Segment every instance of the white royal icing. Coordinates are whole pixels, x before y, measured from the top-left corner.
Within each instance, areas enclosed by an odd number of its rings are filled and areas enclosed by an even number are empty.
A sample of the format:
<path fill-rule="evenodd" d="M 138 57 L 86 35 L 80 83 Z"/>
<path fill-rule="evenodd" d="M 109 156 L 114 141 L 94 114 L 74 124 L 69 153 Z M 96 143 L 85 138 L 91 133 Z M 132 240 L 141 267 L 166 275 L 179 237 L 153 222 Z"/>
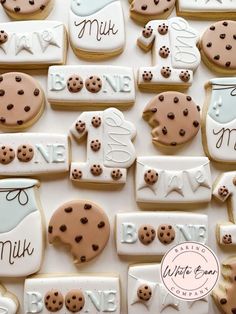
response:
<path fill-rule="evenodd" d="M 163 314 L 182 314 L 189 313 L 191 307 L 191 314 L 208 314 L 209 307 L 208 298 L 206 298 L 192 302 L 187 302 L 177 299 L 170 295 L 162 283 L 161 276 L 161 270 L 160 264 L 143 264 L 139 265 L 130 266 L 128 272 L 128 287 L 127 291 L 128 301 L 128 314 L 154 314 L 158 313 Z M 152 289 L 152 296 L 149 302 L 142 302 L 137 298 L 137 294 L 138 288 L 143 284 L 145 284 Z"/>
<path fill-rule="evenodd" d="M 161 204 L 165 203 L 168 204 L 176 204 L 209 202 L 211 199 L 211 190 L 212 184 L 209 158 L 203 157 L 183 157 L 158 156 L 154 157 L 137 157 L 136 176 L 136 198 L 137 202 Z M 144 179 L 145 175 L 150 170 L 154 170 L 158 175 L 158 179 L 156 183 L 152 185 L 148 184 Z"/>
<path fill-rule="evenodd" d="M 117 251 L 119 255 L 132 256 L 162 256 L 172 247 L 180 243 L 188 241 L 194 241 L 206 244 L 208 237 L 208 220 L 207 216 L 198 214 L 192 214 L 180 212 L 143 212 L 141 213 L 120 213 L 116 215 L 116 241 Z M 149 245 L 144 245 L 139 241 L 138 234 L 139 228 L 146 224 L 151 225 L 155 231 L 160 225 L 165 224 L 171 225 L 175 230 L 175 238 L 173 242 L 168 245 L 162 244 L 156 236 L 155 240 Z"/>
<path fill-rule="evenodd" d="M 132 68 L 127 67 L 109 66 L 80 66 L 53 66 L 49 68 L 48 79 L 48 96 L 49 102 L 64 106 L 65 106 L 65 103 L 73 104 L 74 107 L 84 103 L 93 105 L 94 103 L 99 104 L 104 104 L 108 106 L 111 104 L 115 105 L 124 104 L 132 104 L 135 100 L 135 83 L 134 74 Z M 67 80 L 73 75 L 79 75 L 83 81 L 84 85 L 81 91 L 76 93 L 71 93 L 67 87 Z M 86 89 L 85 80 L 92 76 L 96 76 L 101 78 L 102 88 L 98 93 L 91 93 Z"/>
<path fill-rule="evenodd" d="M 73 177 L 74 168 L 82 171 L 82 178 L 78 181 L 85 182 L 115 183 L 126 183 L 126 178 L 127 170 L 134 162 L 136 157 L 135 148 L 132 141 L 136 134 L 135 126 L 130 122 L 125 119 L 122 112 L 114 108 L 110 108 L 102 111 L 85 112 L 81 114 L 72 126 L 70 130 L 75 139 L 79 140 L 87 134 L 87 162 L 73 162 L 71 165 L 71 180 L 78 180 Z M 102 167 L 103 171 L 100 176 L 95 176 L 89 171 L 94 164 Z M 99 140 L 101 144 L 101 149 L 95 153 L 90 147 L 92 140 Z M 80 134 L 77 130 L 75 126 L 78 121 L 83 121 L 86 125 L 86 131 Z M 122 176 L 120 180 L 113 180 L 110 173 L 115 169 L 121 170 Z M 95 127 L 91 124 L 93 117 L 101 117 L 101 123 L 100 127 Z"/>
<path fill-rule="evenodd" d="M 16 314 L 18 309 L 18 301 L 14 295 L 9 292 L 1 285 L 0 286 L 0 291 L 1 289 L 0 296 L 0 313 L 3 314 Z"/>
<path fill-rule="evenodd" d="M 56 289 L 65 297 L 68 292 L 75 289 L 80 289 L 83 293 L 85 300 L 85 305 L 81 312 L 82 314 L 87 313 L 93 314 L 104 313 L 120 314 L 120 294 L 119 279 L 118 277 L 98 276 L 78 276 L 56 277 L 42 277 L 26 279 L 24 290 L 24 313 L 34 314 L 38 313 L 47 314 L 49 313 L 44 304 L 44 298 L 47 292 Z M 61 310 L 56 313 L 60 314 L 69 314 L 71 313 L 64 304 Z"/>
<path fill-rule="evenodd" d="M 235 0 L 178 0 L 178 5 L 180 13 L 181 12 L 200 12 L 198 13 L 205 12 L 229 12 L 236 11 L 236 4 Z"/>
<path fill-rule="evenodd" d="M 56 21 L 20 21 L 16 22 L 0 23 L 0 29 L 5 31 L 8 35 L 8 41 L 4 44 L 0 46 L 0 65 L 17 65 L 21 66 L 28 65 L 41 65 L 62 64 L 64 61 L 64 55 L 66 50 L 67 38 L 64 24 L 60 22 Z"/>
<path fill-rule="evenodd" d="M 193 78 L 193 71 L 196 70 L 200 63 L 201 59 L 199 51 L 196 45 L 199 39 L 199 34 L 194 29 L 190 27 L 187 21 L 182 18 L 175 17 L 167 20 L 158 20 L 150 21 L 145 27 L 147 30 L 149 26 L 153 31 L 152 36 L 146 39 L 143 35 L 138 38 L 138 43 L 146 49 L 152 50 L 152 67 L 143 67 L 139 69 L 138 78 L 138 84 L 146 84 L 153 85 L 151 84 L 180 85 L 185 83 L 178 77 L 182 71 L 188 70 L 191 79 L 187 83 L 191 85 Z M 160 48 L 164 46 L 170 49 L 170 55 L 166 58 L 160 57 L 159 52 Z M 153 75 L 152 81 L 146 83 L 143 79 L 143 75 L 144 71 L 151 71 Z M 169 78 L 164 78 L 161 74 L 161 69 L 168 66 L 171 70 L 171 74 Z M 158 26 L 164 24 L 169 27 L 167 34 L 163 35 L 158 32 Z"/>
<path fill-rule="evenodd" d="M 0 277 L 23 277 L 34 273 L 39 270 L 41 265 L 44 247 L 43 242 L 43 232 L 42 219 L 40 211 L 37 190 L 39 183 L 38 181 L 29 179 L 4 179 L 0 181 L 0 214 L 1 218 L 0 223 Z"/>

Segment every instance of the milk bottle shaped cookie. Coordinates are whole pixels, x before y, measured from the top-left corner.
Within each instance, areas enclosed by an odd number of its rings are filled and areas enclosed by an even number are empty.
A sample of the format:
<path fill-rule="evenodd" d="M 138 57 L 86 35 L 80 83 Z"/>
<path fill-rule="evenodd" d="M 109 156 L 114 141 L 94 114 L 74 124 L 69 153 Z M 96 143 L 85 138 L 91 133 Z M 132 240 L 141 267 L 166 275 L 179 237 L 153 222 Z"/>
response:
<path fill-rule="evenodd" d="M 40 269 L 44 247 L 43 240 L 43 231 L 41 207 L 38 195 L 38 188 L 40 184 L 37 180 L 27 179 L 4 179 L 0 181 L 0 277 L 24 277 L 34 273 Z"/>

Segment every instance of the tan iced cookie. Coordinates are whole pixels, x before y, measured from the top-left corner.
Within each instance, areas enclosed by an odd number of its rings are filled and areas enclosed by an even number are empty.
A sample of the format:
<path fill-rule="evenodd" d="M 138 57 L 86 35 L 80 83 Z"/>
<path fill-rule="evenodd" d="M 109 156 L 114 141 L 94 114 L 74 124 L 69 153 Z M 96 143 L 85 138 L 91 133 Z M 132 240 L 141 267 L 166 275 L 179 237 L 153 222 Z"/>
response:
<path fill-rule="evenodd" d="M 151 244 L 154 240 L 156 236 L 156 233 L 153 227 L 149 225 L 144 225 L 139 228 L 138 235 L 139 239 L 142 244 L 147 245 Z"/>
<path fill-rule="evenodd" d="M 93 259 L 101 253 L 105 247 L 109 238 L 110 232 L 110 228 L 109 221 L 106 214 L 100 207 L 93 203 L 84 201 L 71 201 L 58 208 L 51 218 L 48 229 L 48 235 L 49 243 L 53 243 L 58 238 L 62 243 L 70 246 L 71 252 L 75 258 L 75 263 L 79 264 L 82 263 L 87 262 Z"/>
<path fill-rule="evenodd" d="M 72 75 L 67 81 L 67 86 L 68 90 L 72 93 L 77 93 L 81 91 L 84 85 L 83 83 L 83 79 L 80 76 L 76 75 Z"/>
<path fill-rule="evenodd" d="M 99 176 L 101 175 L 103 171 L 102 166 L 97 164 L 98 165 L 94 164 L 91 168 L 90 170 L 93 175 L 95 176 Z"/>
<path fill-rule="evenodd" d="M 138 22 L 138 23 L 145 24 L 150 21 L 152 20 L 159 19 L 166 19 L 171 13 L 175 5 L 176 0 L 130 0 L 131 5 L 130 6 L 130 12 L 131 18 Z"/>
<path fill-rule="evenodd" d="M 95 152 L 98 152 L 100 150 L 101 146 L 101 142 L 100 141 L 96 139 L 97 140 L 92 140 L 90 144 L 91 149 Z"/>
<path fill-rule="evenodd" d="M 65 298 L 65 302 L 67 310 L 68 310 L 73 313 L 81 312 L 85 304 L 85 299 L 82 291 L 80 290 L 75 290 L 75 289 L 68 292 Z"/>
<path fill-rule="evenodd" d="M 78 169 L 74 169 L 72 173 L 73 178 L 76 180 L 78 180 L 82 178 L 83 176 L 82 171 Z"/>
<path fill-rule="evenodd" d="M 11 147 L 7 146 L 1 146 L 0 149 L 0 163 L 6 165 L 10 163 L 14 160 L 15 156 L 15 152 L 14 151 Z"/>
<path fill-rule="evenodd" d="M 0 30 L 0 45 L 6 43 L 8 40 L 8 35 L 4 30 Z"/>
<path fill-rule="evenodd" d="M 172 243 L 175 239 L 175 232 L 174 228 L 171 225 L 165 224 L 161 225 L 158 228 L 157 235 L 158 233 L 158 238 L 160 241 L 162 243 L 166 245 Z"/>
<path fill-rule="evenodd" d="M 112 169 L 111 175 L 112 179 L 116 181 L 120 180 L 121 179 L 123 175 L 120 169 L 114 169 L 113 171 Z"/>
<path fill-rule="evenodd" d="M 60 291 L 56 290 L 52 290 L 48 292 L 47 292 L 44 298 L 44 302 L 45 306 L 49 312 L 57 312 L 62 309 L 64 303 L 64 299 L 63 296 Z"/>
<path fill-rule="evenodd" d="M 95 116 L 93 117 L 91 122 L 94 127 L 96 128 L 100 127 L 101 123 L 101 117 L 97 116 Z"/>
<path fill-rule="evenodd" d="M 236 60 L 235 56 L 236 50 L 236 21 L 226 20 L 228 21 L 221 21 L 217 22 L 209 27 L 204 33 L 201 39 L 200 44 L 200 48 L 203 60 L 210 70 L 211 69 L 216 72 L 223 74 L 236 74 Z"/>
<path fill-rule="evenodd" d="M 102 86 L 102 81 L 100 77 L 96 76 L 92 76 L 90 77 L 86 80 L 85 85 L 88 91 L 92 93 L 97 93 L 101 90 Z"/>
<path fill-rule="evenodd" d="M 38 82 L 28 75 L 23 73 L 15 72 L 11 72 L 0 75 L 0 129 L 5 129 L 13 131 L 21 129 L 25 129 L 33 124 L 38 120 L 42 113 L 44 109 L 45 97 L 42 89 Z"/>
<path fill-rule="evenodd" d="M 190 96 L 177 92 L 164 92 L 153 98 L 146 107 L 143 113 L 143 117 L 153 129 L 152 131 L 153 143 L 157 145 L 172 146 L 182 145 L 191 140 L 196 136 L 200 128 L 200 107 L 196 105 Z"/>
<path fill-rule="evenodd" d="M 145 182 L 149 185 L 154 185 L 158 180 L 159 175 L 158 174 L 154 169 L 149 169 L 146 173 L 145 171 L 144 178 Z"/>
<path fill-rule="evenodd" d="M 152 296 L 152 290 L 148 285 L 144 284 L 142 285 L 138 288 L 137 295 L 139 299 L 140 300 L 146 302 L 150 300 Z"/>
<path fill-rule="evenodd" d="M 32 146 L 30 145 L 20 145 L 17 150 L 17 157 L 19 161 L 24 162 L 28 162 L 33 159 L 34 154 L 34 150 Z"/>
<path fill-rule="evenodd" d="M 19 20 L 36 19 L 41 19 L 46 18 L 49 14 L 53 7 L 53 0 L 1 0 L 1 3 L 3 7 L 6 12 L 11 18 Z"/>

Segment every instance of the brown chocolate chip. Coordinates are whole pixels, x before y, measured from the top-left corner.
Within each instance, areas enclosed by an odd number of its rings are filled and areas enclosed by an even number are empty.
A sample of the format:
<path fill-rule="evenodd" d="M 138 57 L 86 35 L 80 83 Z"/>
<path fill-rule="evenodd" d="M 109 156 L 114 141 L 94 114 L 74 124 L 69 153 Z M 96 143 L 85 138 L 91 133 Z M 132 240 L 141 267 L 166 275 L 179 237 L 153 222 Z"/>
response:
<path fill-rule="evenodd" d="M 183 114 L 184 116 L 188 116 L 189 112 L 188 109 L 185 109 L 183 112 Z"/>
<path fill-rule="evenodd" d="M 24 122 L 21 120 L 17 120 L 17 124 L 20 125 L 22 125 Z"/>
<path fill-rule="evenodd" d="M 180 136 L 185 136 L 186 133 L 185 130 L 181 129 L 179 132 Z"/>
<path fill-rule="evenodd" d="M 164 97 L 165 96 L 161 95 L 160 94 L 159 99 L 161 102 L 164 101 Z"/>
<path fill-rule="evenodd" d="M 215 30 L 215 26 L 211 26 L 210 29 L 210 30 L 214 31 Z"/>
<path fill-rule="evenodd" d="M 232 45 L 228 45 L 230 44 L 226 45 L 226 50 L 231 50 L 232 49 Z"/>
<path fill-rule="evenodd" d="M 220 34 L 220 38 L 223 39 L 225 39 L 226 35 L 224 34 Z"/>
<path fill-rule="evenodd" d="M 228 22 L 224 21 L 222 24 L 224 25 L 222 26 L 228 26 Z"/>
<path fill-rule="evenodd" d="M 31 110 L 30 106 L 25 106 L 24 109 L 25 112 L 29 112 Z"/>
<path fill-rule="evenodd" d="M 177 97 L 174 98 L 174 103 L 178 103 L 179 102 L 179 98 Z"/>
<path fill-rule="evenodd" d="M 88 223 L 88 219 L 86 217 L 82 217 L 80 220 L 81 223 L 83 224 L 87 224 Z"/>
<path fill-rule="evenodd" d="M 81 256 L 80 260 L 82 263 L 86 262 L 86 256 Z"/>
<path fill-rule="evenodd" d="M 59 229 L 60 229 L 61 232 L 65 232 L 67 229 L 66 225 L 61 225 Z"/>
<path fill-rule="evenodd" d="M 227 66 L 225 67 L 230 67 L 231 63 L 229 60 L 228 63 L 227 61 L 225 65 Z"/>
<path fill-rule="evenodd" d="M 92 248 L 95 252 L 96 251 L 99 249 L 99 246 L 94 244 L 93 243 Z"/>
<path fill-rule="evenodd" d="M 189 96 L 186 97 L 187 101 L 192 101 L 192 98 Z"/>
<path fill-rule="evenodd" d="M 89 204 L 85 204 L 84 207 L 85 210 L 90 210 L 92 207 L 93 206 Z"/>
<path fill-rule="evenodd" d="M 171 112 L 167 114 L 167 117 L 172 120 L 176 119 L 175 118 L 175 117 L 174 113 Z"/>
<path fill-rule="evenodd" d="M 194 121 L 193 124 L 193 126 L 197 128 L 198 126 L 199 128 L 199 122 L 198 121 Z"/>
<path fill-rule="evenodd" d="M 16 82 L 21 82 L 21 80 L 22 80 L 20 76 L 16 76 L 15 78 Z"/>
<path fill-rule="evenodd" d="M 12 104 L 8 104 L 7 106 L 7 110 L 12 110 L 14 107 L 14 105 Z"/>
<path fill-rule="evenodd" d="M 19 90 L 17 93 L 20 95 L 24 95 L 24 90 Z"/>
<path fill-rule="evenodd" d="M 67 213 L 72 213 L 73 209 L 72 207 L 68 207 L 67 209 L 66 207 L 64 211 Z"/>
<path fill-rule="evenodd" d="M 17 7 L 14 7 L 14 11 L 17 13 L 21 11 L 20 7 L 19 6 L 15 6 Z"/>
<path fill-rule="evenodd" d="M 208 42 L 206 46 L 209 48 L 212 47 L 212 43 L 210 42 Z"/>
<path fill-rule="evenodd" d="M 34 96 L 38 96 L 40 93 L 40 91 L 37 87 L 34 91 Z"/>
<path fill-rule="evenodd" d="M 220 60 L 220 55 L 215 55 L 214 58 L 216 60 Z"/>
<path fill-rule="evenodd" d="M 220 298 L 220 303 L 223 305 L 227 303 L 227 299 L 223 298 L 221 300 Z"/>
<path fill-rule="evenodd" d="M 101 221 L 98 225 L 97 227 L 100 229 L 104 227 L 105 227 L 105 222 Z"/>
<path fill-rule="evenodd" d="M 0 89 L 0 96 L 4 96 L 5 95 L 5 91 L 2 89 Z"/>
<path fill-rule="evenodd" d="M 165 126 L 162 130 L 162 133 L 165 135 L 167 135 L 168 132 L 166 127 Z"/>
<path fill-rule="evenodd" d="M 53 226 L 49 226 L 48 229 L 48 233 L 50 233 L 50 235 L 53 231 Z"/>
<path fill-rule="evenodd" d="M 79 235 L 81 236 L 76 236 L 75 238 L 75 242 L 80 243 L 83 238 L 83 236 Z"/>

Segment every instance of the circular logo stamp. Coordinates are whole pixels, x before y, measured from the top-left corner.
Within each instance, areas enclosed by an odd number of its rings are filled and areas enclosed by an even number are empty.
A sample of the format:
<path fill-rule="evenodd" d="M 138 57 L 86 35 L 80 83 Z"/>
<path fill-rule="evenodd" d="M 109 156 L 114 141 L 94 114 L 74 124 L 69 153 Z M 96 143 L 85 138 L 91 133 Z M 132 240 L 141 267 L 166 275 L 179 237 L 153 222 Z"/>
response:
<path fill-rule="evenodd" d="M 174 247 L 164 255 L 161 265 L 161 278 L 164 285 L 170 294 L 179 299 L 187 301 L 193 301 L 202 299 L 208 295 L 213 289 L 217 283 L 218 279 L 219 279 L 220 267 L 219 261 L 214 252 L 206 246 L 197 242 L 184 242 Z"/>

